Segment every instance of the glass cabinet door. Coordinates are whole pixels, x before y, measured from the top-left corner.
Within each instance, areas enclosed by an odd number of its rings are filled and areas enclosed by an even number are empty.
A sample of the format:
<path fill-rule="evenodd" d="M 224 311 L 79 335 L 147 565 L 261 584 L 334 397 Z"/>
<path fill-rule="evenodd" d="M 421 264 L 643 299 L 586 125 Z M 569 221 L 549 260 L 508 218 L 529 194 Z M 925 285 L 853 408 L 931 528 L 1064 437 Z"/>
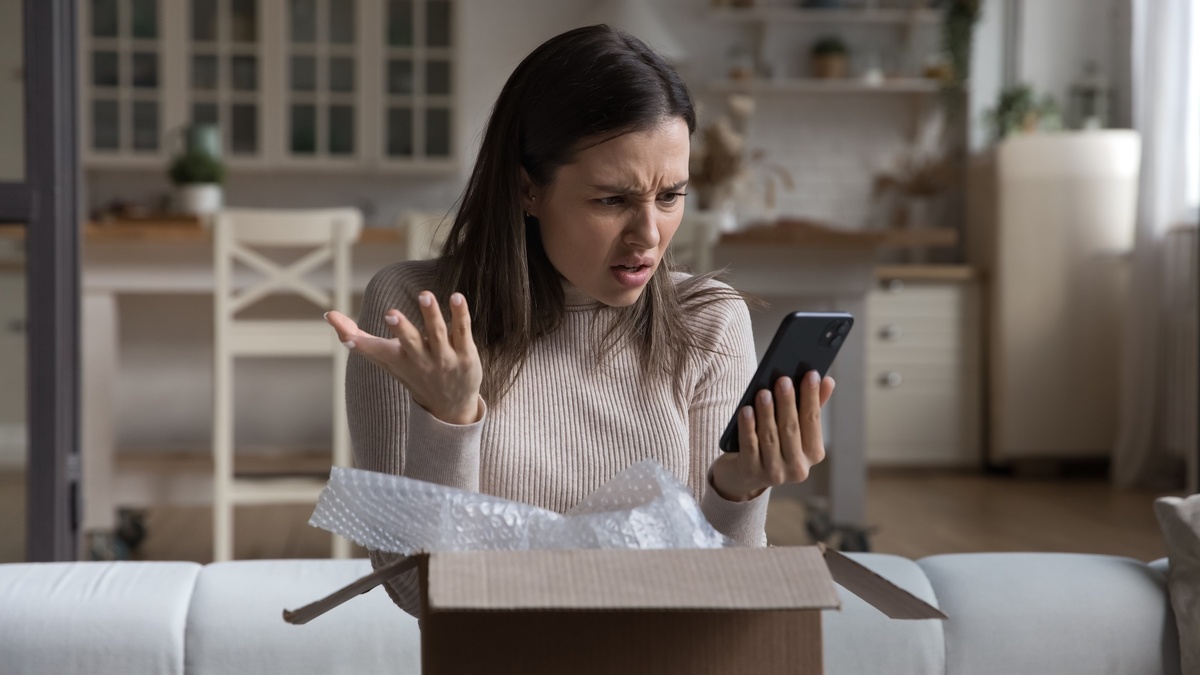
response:
<path fill-rule="evenodd" d="M 262 73 L 264 56 L 262 45 L 261 9 L 258 0 L 190 0 L 188 39 L 189 43 L 188 65 L 189 119 L 194 123 L 211 123 L 221 129 L 226 153 L 233 159 L 260 157 L 262 152 L 261 127 L 263 78 Z"/>
<path fill-rule="evenodd" d="M 358 2 L 370 0 L 287 0 L 286 70 L 285 118 L 287 122 L 287 156 L 289 160 L 324 159 L 357 161 L 360 154 L 359 112 L 361 91 L 360 75 L 362 39 L 358 29 Z"/>
<path fill-rule="evenodd" d="M 384 157 L 388 163 L 420 165 L 450 162 L 455 151 L 453 134 L 454 82 L 454 39 L 453 3 L 449 0 L 386 0 L 384 27 L 384 108 L 381 118 Z"/>
<path fill-rule="evenodd" d="M 142 156 L 157 156 L 162 148 L 162 51 L 159 0 L 87 0 L 83 5 L 83 20 L 88 36 L 84 71 L 80 75 L 85 87 L 85 107 L 82 111 L 88 132 L 83 141 L 91 154 Z"/>

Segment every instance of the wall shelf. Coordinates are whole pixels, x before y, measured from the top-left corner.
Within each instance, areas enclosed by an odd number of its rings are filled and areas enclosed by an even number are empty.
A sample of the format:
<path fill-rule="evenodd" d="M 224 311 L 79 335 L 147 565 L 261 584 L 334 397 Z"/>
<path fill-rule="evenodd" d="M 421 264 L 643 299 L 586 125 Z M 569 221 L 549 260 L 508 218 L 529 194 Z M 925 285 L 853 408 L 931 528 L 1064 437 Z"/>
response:
<path fill-rule="evenodd" d="M 787 79 L 748 79 L 744 80 L 724 79 L 711 80 L 702 84 L 703 89 L 719 93 L 730 92 L 765 93 L 872 94 L 934 94 L 940 89 L 937 80 L 912 78 L 895 78 L 886 80 L 880 84 L 870 84 L 859 79 L 850 78 L 834 79 L 799 78 Z"/>
<path fill-rule="evenodd" d="M 729 22 L 794 23 L 882 24 L 937 24 L 943 19 L 941 11 L 932 9 L 813 9 L 778 7 L 754 7 L 752 8 L 716 8 L 708 10 L 710 17 L 715 20 Z"/>

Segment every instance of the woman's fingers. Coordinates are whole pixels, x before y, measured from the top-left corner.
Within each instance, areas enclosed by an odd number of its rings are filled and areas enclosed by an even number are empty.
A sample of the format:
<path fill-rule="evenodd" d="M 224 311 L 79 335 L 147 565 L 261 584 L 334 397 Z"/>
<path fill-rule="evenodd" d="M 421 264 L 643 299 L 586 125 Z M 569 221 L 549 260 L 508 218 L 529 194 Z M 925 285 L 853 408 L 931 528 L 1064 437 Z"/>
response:
<path fill-rule="evenodd" d="M 775 384 L 776 403 L 775 408 L 775 417 L 780 439 L 780 451 L 783 463 L 787 468 L 787 479 L 792 480 L 803 480 L 805 476 L 800 476 L 798 469 L 807 467 L 797 461 L 803 459 L 803 443 L 800 430 L 795 387 L 791 377 L 783 376 Z"/>
<path fill-rule="evenodd" d="M 450 298 L 451 324 L 451 347 L 462 356 L 473 356 L 476 348 L 473 337 L 469 310 L 464 296 L 457 292 L 452 294 Z"/>
<path fill-rule="evenodd" d="M 758 432 L 758 439 L 761 465 L 770 485 L 781 484 L 785 473 L 785 469 L 779 443 L 779 431 L 776 423 L 775 414 L 776 407 L 772 393 L 769 389 L 763 389 L 756 394 L 755 407 L 755 421 Z"/>
<path fill-rule="evenodd" d="M 738 458 L 748 470 L 758 470 L 761 464 L 759 454 L 757 431 L 755 423 L 755 409 L 748 404 L 739 410 L 739 418 L 737 426 L 739 449 Z"/>
<path fill-rule="evenodd" d="M 803 453 L 810 465 L 821 462 L 824 458 L 823 432 L 821 423 L 822 391 L 824 385 L 816 371 L 810 371 L 803 379 L 801 387 L 799 412 L 800 416 L 800 433 L 803 439 Z M 830 395 L 833 387 L 830 386 Z"/>
<path fill-rule="evenodd" d="M 418 303 L 423 317 L 426 330 L 426 338 L 429 349 L 435 361 L 441 363 L 452 348 L 449 342 L 448 330 L 438 302 L 432 293 L 428 291 L 422 291 L 418 297 Z"/>
<path fill-rule="evenodd" d="M 832 377 L 827 376 L 821 381 L 820 394 L 820 403 L 822 407 L 827 403 L 833 392 L 836 386 L 836 383 Z"/>
<path fill-rule="evenodd" d="M 402 313 L 395 309 L 389 309 L 384 316 L 384 321 L 392 335 L 398 340 L 401 353 L 407 352 L 407 355 L 418 355 L 425 352 L 425 341 L 419 329 Z"/>
<path fill-rule="evenodd" d="M 340 341 L 344 343 L 348 341 L 353 341 L 361 332 L 356 323 L 351 319 L 345 315 L 335 310 L 328 312 L 324 316 L 326 321 L 336 332 Z"/>

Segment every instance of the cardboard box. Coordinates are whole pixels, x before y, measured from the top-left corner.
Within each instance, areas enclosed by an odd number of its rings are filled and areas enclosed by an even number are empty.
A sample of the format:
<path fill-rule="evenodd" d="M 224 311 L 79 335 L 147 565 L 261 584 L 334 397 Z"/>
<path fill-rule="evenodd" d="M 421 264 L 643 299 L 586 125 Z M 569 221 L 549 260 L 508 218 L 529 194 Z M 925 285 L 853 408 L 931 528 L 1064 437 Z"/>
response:
<path fill-rule="evenodd" d="M 283 615 L 291 623 L 304 623 L 390 578 L 415 568 L 421 581 L 422 672 L 428 675 L 448 673 L 757 673 L 822 674 L 821 611 L 841 608 L 833 580 L 895 619 L 946 618 L 941 612 L 838 553 L 815 547 L 780 547 L 767 549 L 506 551 L 446 552 L 414 556 L 381 569 L 304 608 Z"/>

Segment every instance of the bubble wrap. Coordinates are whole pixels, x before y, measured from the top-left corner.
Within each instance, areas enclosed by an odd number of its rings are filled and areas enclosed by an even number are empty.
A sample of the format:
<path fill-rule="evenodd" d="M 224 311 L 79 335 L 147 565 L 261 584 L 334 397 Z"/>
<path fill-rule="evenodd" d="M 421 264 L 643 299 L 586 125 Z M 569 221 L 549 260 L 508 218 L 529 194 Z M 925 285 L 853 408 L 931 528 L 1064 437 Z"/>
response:
<path fill-rule="evenodd" d="M 340 535 L 368 548 L 407 555 L 424 551 L 630 548 L 639 549 L 689 548 L 719 548 L 737 545 L 710 526 L 688 489 L 658 463 L 648 459 L 621 472 L 564 514 L 487 495 L 381 473 L 335 466 L 308 524 Z"/>

